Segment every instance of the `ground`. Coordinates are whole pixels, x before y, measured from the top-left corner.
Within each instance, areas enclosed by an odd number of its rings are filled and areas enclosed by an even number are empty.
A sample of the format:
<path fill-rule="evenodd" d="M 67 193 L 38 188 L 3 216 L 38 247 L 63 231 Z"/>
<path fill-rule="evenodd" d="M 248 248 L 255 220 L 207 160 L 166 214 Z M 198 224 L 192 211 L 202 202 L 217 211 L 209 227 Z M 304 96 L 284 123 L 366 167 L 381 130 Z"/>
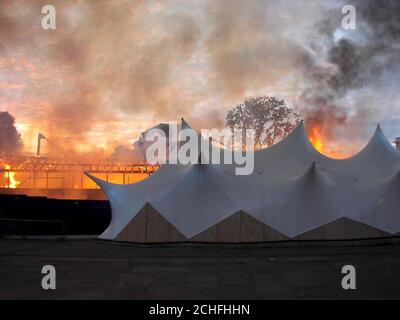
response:
<path fill-rule="evenodd" d="M 0 299 L 262 299 L 352 299 L 356 298 L 379 299 L 400 299 L 400 244 L 352 246 L 283 247 L 273 248 L 254 246 L 237 247 L 218 245 L 207 245 L 187 247 L 178 245 L 160 246 L 138 246 L 95 240 L 20 240 L 0 239 Z M 54 265 L 57 277 L 56 290 L 45 290 L 41 288 L 42 266 L 47 264 Z M 341 286 L 342 274 L 342 265 L 353 265 L 356 269 L 356 290 L 343 290 Z"/>

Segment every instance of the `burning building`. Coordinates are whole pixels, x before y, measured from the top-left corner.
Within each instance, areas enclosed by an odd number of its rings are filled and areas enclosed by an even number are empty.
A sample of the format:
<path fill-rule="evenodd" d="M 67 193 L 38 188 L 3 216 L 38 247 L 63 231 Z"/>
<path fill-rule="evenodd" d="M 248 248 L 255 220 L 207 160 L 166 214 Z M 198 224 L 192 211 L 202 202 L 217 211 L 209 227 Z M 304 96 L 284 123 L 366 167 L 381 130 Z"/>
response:
<path fill-rule="evenodd" d="M 150 143 L 146 141 L 145 136 L 150 129 L 160 129 L 168 136 L 169 124 L 161 123 L 143 132 L 134 144 L 132 149 L 124 149 L 123 152 L 116 150 L 110 159 L 82 159 L 78 157 L 67 158 L 61 149 L 43 134 L 38 133 L 36 156 L 6 156 L 0 159 L 0 193 L 21 193 L 31 195 L 49 196 L 57 198 L 88 199 L 103 199 L 104 195 L 100 191 L 98 186 L 83 173 L 88 172 L 108 182 L 120 184 L 131 184 L 145 179 L 158 169 L 159 165 L 151 165 L 146 162 L 146 150 Z M 51 157 L 42 155 L 41 148 L 44 141 L 51 147 L 61 155 Z"/>
<path fill-rule="evenodd" d="M 143 163 L 118 163 L 107 161 L 86 161 L 72 160 L 42 157 L 30 157 L 15 156 L 11 157 L 3 157 L 0 162 L 0 193 L 14 193 L 41 196 L 48 196 L 57 198 L 88 199 L 104 199 L 103 194 L 99 191 L 98 186 L 85 176 L 83 172 L 91 172 L 96 176 L 113 183 L 126 184 L 133 183 L 146 178 L 155 171 L 159 167 Z"/>

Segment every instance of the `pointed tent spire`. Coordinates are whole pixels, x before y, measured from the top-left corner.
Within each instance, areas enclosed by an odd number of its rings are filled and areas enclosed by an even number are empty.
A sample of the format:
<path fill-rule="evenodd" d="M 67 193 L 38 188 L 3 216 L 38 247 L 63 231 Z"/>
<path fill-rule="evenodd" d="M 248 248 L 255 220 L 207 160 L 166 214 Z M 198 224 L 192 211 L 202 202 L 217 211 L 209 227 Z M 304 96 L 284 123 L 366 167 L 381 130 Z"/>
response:
<path fill-rule="evenodd" d="M 379 144 L 383 147 L 391 147 L 391 149 L 394 149 L 389 142 L 383 132 L 381 128 L 380 124 L 377 124 L 375 131 L 369 142 L 368 142 L 367 146 L 371 144 Z"/>
<path fill-rule="evenodd" d="M 311 145 L 311 143 L 309 140 L 305 127 L 304 121 L 302 119 L 297 126 L 292 130 L 292 132 L 287 135 L 281 142 L 289 141 L 293 140 L 297 142 L 297 143 L 302 142 L 302 143 L 307 145 Z"/>
<path fill-rule="evenodd" d="M 192 127 L 187 123 L 183 117 L 181 119 L 181 128 L 184 129 L 192 129 Z"/>
<path fill-rule="evenodd" d="M 348 160 L 357 159 L 363 159 L 363 162 L 366 164 L 372 160 L 374 162 L 378 162 L 385 166 L 389 165 L 391 160 L 400 160 L 400 154 L 396 150 L 390 143 L 384 134 L 381 128 L 380 124 L 377 124 L 375 131 L 373 135 L 365 147 L 358 153 Z"/>
<path fill-rule="evenodd" d="M 360 218 L 361 221 L 365 223 L 390 233 L 395 234 L 399 232 L 400 228 L 399 210 L 400 206 L 400 199 L 399 195 L 400 191 L 400 171 L 398 171 L 391 175 L 381 186 L 379 196 L 375 197 L 374 203 L 369 206 L 368 210 Z"/>
<path fill-rule="evenodd" d="M 197 162 L 198 165 L 203 165 L 208 164 L 208 160 L 209 160 L 204 154 L 204 153 L 200 151 L 199 154 Z"/>
<path fill-rule="evenodd" d="M 312 161 L 312 163 L 309 168 L 308 168 L 306 173 L 309 175 L 314 174 L 315 174 L 316 170 L 316 162 L 314 161 Z"/>
<path fill-rule="evenodd" d="M 304 182 L 307 184 L 313 183 L 315 182 L 319 182 L 322 177 L 319 172 L 319 171 L 316 166 L 316 162 L 314 161 L 312 161 L 311 165 L 299 176 L 295 178 L 296 182 L 302 184 L 300 183 Z"/>
<path fill-rule="evenodd" d="M 255 212 L 255 216 L 265 223 L 291 238 L 306 231 L 317 227 L 337 218 L 338 211 L 337 204 L 331 198 L 332 190 L 330 185 L 319 171 L 314 160 L 301 175 L 294 178 L 290 184 L 282 191 L 280 196 L 258 208 Z"/>
<path fill-rule="evenodd" d="M 332 160 L 334 158 L 331 158 L 321 153 L 312 143 L 305 127 L 304 122 L 305 121 L 301 120 L 300 126 L 302 130 L 302 134 L 304 135 L 306 142 L 307 148 L 309 148 L 313 153 L 318 155 L 319 157 L 324 159 L 328 159 Z"/>
<path fill-rule="evenodd" d="M 187 175 L 173 188 L 156 199 L 149 203 L 155 208 L 180 231 L 188 238 L 190 238 L 220 221 L 239 210 L 238 204 L 235 198 L 231 197 L 225 188 L 221 175 L 213 165 L 204 165 L 198 164 L 192 166 Z"/>
<path fill-rule="evenodd" d="M 208 159 L 201 150 L 203 143 L 201 142 L 206 142 L 206 139 L 204 139 L 200 132 L 197 131 L 190 126 L 182 116 L 181 121 L 181 129 L 189 129 L 194 131 L 197 135 L 199 139 L 198 147 L 198 151 L 197 164 L 208 164 Z M 211 147 L 210 153 L 210 157 L 212 157 L 211 155 L 215 152 L 220 152 L 224 149 L 214 146 L 211 142 L 211 140 L 207 141 L 210 143 Z M 181 147 L 182 143 L 183 142 L 179 142 L 179 147 Z"/>
<path fill-rule="evenodd" d="M 309 139 L 303 118 L 293 132 L 297 131 L 296 133 L 299 139 L 303 140 L 307 147 L 311 147 L 315 152 L 316 150 Z"/>
<path fill-rule="evenodd" d="M 257 153 L 270 152 L 279 152 L 284 157 L 296 156 L 297 158 L 301 157 L 308 161 L 312 157 L 320 156 L 321 157 L 325 157 L 316 150 L 311 143 L 308 137 L 303 120 L 302 119 L 299 123 L 286 137 L 276 144 L 264 149 L 257 151 Z"/>
<path fill-rule="evenodd" d="M 188 130 L 192 131 L 196 134 L 198 138 L 201 137 L 198 132 L 191 127 L 185 120 L 182 116 L 181 121 L 181 130 Z M 200 163 L 201 155 L 200 151 L 200 147 L 201 145 L 199 140 L 198 147 L 198 154 L 196 155 L 197 161 L 197 163 Z M 178 152 L 181 147 L 185 145 L 186 142 L 184 141 L 178 141 Z M 179 137 L 179 132 L 178 135 Z M 178 162 L 179 164 L 179 159 Z"/>
<path fill-rule="evenodd" d="M 130 187 L 134 184 L 138 184 L 139 183 L 127 184 L 118 184 L 109 182 L 99 178 L 88 172 L 83 173 L 87 176 L 97 184 L 110 200 L 110 194 L 113 192 L 128 192 Z"/>
<path fill-rule="evenodd" d="M 85 171 L 84 174 L 90 178 L 92 180 L 106 193 L 108 192 L 113 184 L 106 181 L 95 176 L 90 173 Z"/>

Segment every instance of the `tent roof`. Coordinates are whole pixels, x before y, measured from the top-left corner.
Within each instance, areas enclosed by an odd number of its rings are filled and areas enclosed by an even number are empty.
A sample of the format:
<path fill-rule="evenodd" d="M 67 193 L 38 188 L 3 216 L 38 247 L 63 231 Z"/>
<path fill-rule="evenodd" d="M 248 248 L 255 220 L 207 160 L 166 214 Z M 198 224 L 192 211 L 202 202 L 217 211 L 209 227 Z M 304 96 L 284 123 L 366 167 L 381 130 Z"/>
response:
<path fill-rule="evenodd" d="M 145 204 L 150 204 L 185 236 L 190 238 L 226 218 L 242 210 L 285 235 L 291 237 L 298 235 L 343 217 L 365 223 L 391 233 L 400 232 L 399 198 L 400 188 L 399 176 L 400 164 L 400 153 L 393 148 L 384 135 L 379 125 L 367 145 L 357 154 L 349 158 L 341 160 L 332 159 L 318 152 L 309 141 L 302 121 L 286 138 L 272 147 L 256 151 L 254 157 L 254 172 L 246 176 L 235 175 L 235 165 L 198 164 L 182 165 L 166 164 L 147 179 L 137 183 L 125 185 L 112 184 L 88 174 L 103 190 L 110 201 L 112 209 L 112 222 L 100 238 L 114 239 Z M 182 118 L 182 128 L 191 128 Z M 214 146 L 212 152 L 224 152 Z"/>

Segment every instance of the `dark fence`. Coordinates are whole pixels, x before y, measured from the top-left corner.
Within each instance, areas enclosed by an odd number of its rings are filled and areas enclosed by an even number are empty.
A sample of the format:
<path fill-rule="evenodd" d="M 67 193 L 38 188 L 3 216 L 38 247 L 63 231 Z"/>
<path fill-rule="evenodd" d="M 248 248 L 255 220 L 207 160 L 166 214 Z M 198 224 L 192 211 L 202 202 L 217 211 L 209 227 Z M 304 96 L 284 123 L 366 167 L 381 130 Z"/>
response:
<path fill-rule="evenodd" d="M 66 235 L 66 230 L 64 221 L 52 220 L 40 220 L 18 219 L 0 218 L 0 233 L 1 233 L 25 236 L 32 235 L 57 235 L 62 237 Z"/>
<path fill-rule="evenodd" d="M 111 209 L 108 201 L 98 200 L 73 200 L 51 199 L 44 197 L 34 197 L 23 195 L 16 195 L 0 194 L 0 234 L 33 235 L 95 235 L 100 234 L 106 229 L 110 222 L 111 216 Z"/>

